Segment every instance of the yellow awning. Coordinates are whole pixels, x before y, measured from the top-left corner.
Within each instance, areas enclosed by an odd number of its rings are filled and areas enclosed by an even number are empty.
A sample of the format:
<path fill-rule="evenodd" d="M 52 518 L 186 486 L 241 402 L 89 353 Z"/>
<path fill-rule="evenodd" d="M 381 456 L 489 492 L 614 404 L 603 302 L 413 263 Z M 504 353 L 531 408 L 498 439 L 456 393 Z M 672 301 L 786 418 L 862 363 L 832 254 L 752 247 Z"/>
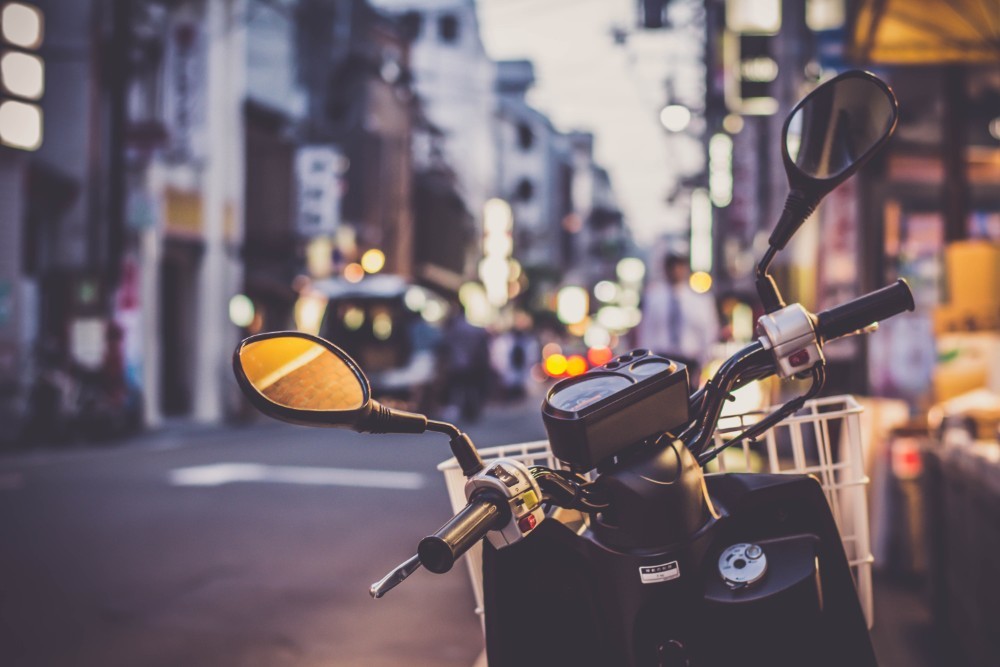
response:
<path fill-rule="evenodd" d="M 1000 0 L 862 0 L 854 24 L 852 54 L 857 61 L 864 63 L 919 65 L 950 63 L 991 63 L 1000 65 Z"/>

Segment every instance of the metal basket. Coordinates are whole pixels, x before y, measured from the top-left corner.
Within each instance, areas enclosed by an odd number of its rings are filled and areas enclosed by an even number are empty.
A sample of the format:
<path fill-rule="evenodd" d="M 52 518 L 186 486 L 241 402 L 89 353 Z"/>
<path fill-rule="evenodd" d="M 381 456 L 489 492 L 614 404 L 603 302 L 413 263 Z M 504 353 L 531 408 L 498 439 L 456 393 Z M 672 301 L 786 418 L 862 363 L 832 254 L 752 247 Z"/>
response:
<path fill-rule="evenodd" d="M 829 503 L 841 536 L 868 626 L 873 625 L 872 562 L 865 486 L 869 480 L 865 473 L 860 415 L 863 409 L 853 397 L 845 395 L 811 400 L 797 413 L 770 429 L 757 441 L 735 445 L 707 467 L 708 472 L 763 472 L 787 474 L 811 474 L 819 480 Z M 487 448 L 479 451 L 483 459 L 514 458 L 528 465 L 542 465 L 554 468 L 563 467 L 553 456 L 546 440 Z M 465 506 L 465 478 L 453 457 L 437 466 L 444 475 L 451 504 L 456 512 Z M 758 412 L 722 418 L 715 435 L 717 445 L 759 420 L 766 413 Z M 477 614 L 483 615 L 481 544 L 469 550 L 465 559 L 473 585 Z"/>

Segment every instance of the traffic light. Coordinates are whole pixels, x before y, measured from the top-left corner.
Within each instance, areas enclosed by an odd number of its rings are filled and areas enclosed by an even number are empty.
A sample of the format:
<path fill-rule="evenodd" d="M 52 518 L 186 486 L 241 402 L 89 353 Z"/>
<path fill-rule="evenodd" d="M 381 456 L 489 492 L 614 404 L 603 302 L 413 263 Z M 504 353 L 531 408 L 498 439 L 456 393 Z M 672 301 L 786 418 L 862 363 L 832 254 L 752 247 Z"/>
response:
<path fill-rule="evenodd" d="M 32 151 L 37 150 L 42 143 L 43 133 L 42 109 L 37 103 L 45 92 L 44 61 L 37 53 L 43 39 L 44 23 L 43 13 L 38 7 L 20 2 L 7 2 L 0 9 L 0 95 L 0 144 L 18 149 Z"/>

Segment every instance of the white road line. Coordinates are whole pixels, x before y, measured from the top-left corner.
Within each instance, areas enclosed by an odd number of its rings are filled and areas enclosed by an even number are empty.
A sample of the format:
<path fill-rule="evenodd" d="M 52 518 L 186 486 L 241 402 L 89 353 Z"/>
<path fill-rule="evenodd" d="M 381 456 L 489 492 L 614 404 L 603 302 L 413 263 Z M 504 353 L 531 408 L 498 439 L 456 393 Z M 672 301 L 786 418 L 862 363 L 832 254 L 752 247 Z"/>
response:
<path fill-rule="evenodd" d="M 322 485 L 411 490 L 421 489 L 424 485 L 424 476 L 418 473 L 395 471 L 347 469 L 323 467 L 280 466 L 252 463 L 218 463 L 208 465 L 179 468 L 170 471 L 169 476 L 170 483 L 177 486 L 214 486 L 237 482 L 265 482 L 310 485 Z"/>

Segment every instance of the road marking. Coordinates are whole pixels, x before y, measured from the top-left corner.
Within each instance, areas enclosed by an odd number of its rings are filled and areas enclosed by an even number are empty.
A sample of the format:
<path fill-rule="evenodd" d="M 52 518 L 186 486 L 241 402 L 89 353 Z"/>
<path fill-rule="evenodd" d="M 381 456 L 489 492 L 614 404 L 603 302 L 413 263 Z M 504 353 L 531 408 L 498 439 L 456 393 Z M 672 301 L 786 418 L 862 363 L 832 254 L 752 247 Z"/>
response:
<path fill-rule="evenodd" d="M 280 466 L 252 463 L 219 463 L 207 465 L 179 468 L 169 471 L 170 483 L 177 486 L 215 486 L 237 482 L 267 482 L 309 485 L 320 485 L 413 490 L 424 487 L 424 476 L 418 473 L 394 471 L 349 469 L 322 467 Z"/>

